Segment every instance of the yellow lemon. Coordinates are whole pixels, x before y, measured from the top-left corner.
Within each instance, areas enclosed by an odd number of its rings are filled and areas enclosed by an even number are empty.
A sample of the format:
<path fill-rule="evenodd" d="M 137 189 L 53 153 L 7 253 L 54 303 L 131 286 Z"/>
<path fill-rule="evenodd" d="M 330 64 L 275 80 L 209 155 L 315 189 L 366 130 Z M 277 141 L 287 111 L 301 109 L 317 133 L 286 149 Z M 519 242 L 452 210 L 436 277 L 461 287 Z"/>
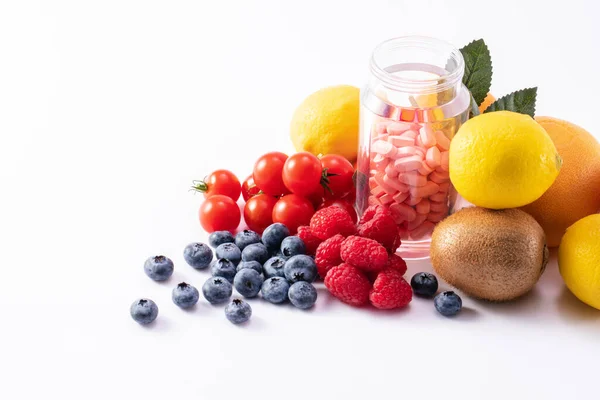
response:
<path fill-rule="evenodd" d="M 552 184 L 558 175 L 562 162 L 551 139 L 544 129 L 531 116 L 508 111 L 499 111 L 480 115 L 471 119 L 461 126 L 451 143 L 449 157 L 450 178 L 455 188 L 467 201 L 484 208 L 499 209 L 521 207 L 538 199 Z"/>
<path fill-rule="evenodd" d="M 291 139 L 297 151 L 307 151 L 315 155 L 324 154 L 338 154 L 353 162 L 357 159 L 359 135 L 359 114 L 360 90 L 356 87 L 345 85 L 324 88 L 308 96 L 296 110 L 291 121 L 290 132 Z"/>
<path fill-rule="evenodd" d="M 573 294 L 583 302 L 595 308 L 600 310 L 600 214 L 594 214 L 580 220 L 568 228 L 559 246 L 558 259 L 559 268 L 566 285 Z"/>

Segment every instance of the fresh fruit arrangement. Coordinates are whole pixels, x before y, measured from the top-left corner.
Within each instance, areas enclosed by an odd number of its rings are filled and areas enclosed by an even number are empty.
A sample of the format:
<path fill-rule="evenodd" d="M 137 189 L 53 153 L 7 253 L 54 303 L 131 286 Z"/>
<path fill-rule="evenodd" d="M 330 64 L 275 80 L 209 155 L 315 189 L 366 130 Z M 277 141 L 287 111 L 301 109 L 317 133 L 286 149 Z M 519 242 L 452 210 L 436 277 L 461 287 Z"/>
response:
<path fill-rule="evenodd" d="M 531 291 L 548 265 L 550 247 L 558 247 L 559 270 L 566 284 L 578 299 L 600 310 L 600 144 L 585 130 L 568 122 L 548 117 L 535 117 L 536 88 L 520 90 L 496 99 L 490 92 L 492 73 L 490 53 L 482 39 L 460 49 L 465 63 L 464 85 L 469 91 L 471 106 L 463 115 L 470 120 L 436 120 L 447 92 L 418 94 L 412 97 L 408 114 L 371 123 L 366 149 L 359 147 L 359 90 L 351 86 L 328 87 L 310 95 L 295 111 L 289 133 L 298 153 L 290 155 L 275 151 L 261 155 L 243 181 L 227 169 L 218 169 L 191 187 L 205 197 L 199 209 L 199 222 L 208 235 L 208 243 L 192 242 L 183 249 L 183 258 L 190 267 L 211 274 L 200 287 L 182 281 L 170 289 L 173 303 L 181 309 L 191 309 L 200 301 L 223 306 L 226 319 L 237 325 L 251 320 L 252 307 L 245 299 L 261 298 L 268 303 L 285 304 L 304 310 L 315 307 L 320 284 L 333 297 L 350 306 L 384 310 L 403 309 L 416 297 L 430 300 L 437 313 L 448 318 L 459 314 L 464 303 L 458 292 L 441 289 L 436 275 L 419 271 L 406 281 L 407 262 L 397 253 L 403 240 L 431 240 L 429 252 L 434 272 L 448 284 L 470 297 L 496 302 L 513 300 Z M 147 277 L 160 283 L 170 279 L 176 266 L 169 257 L 159 255 L 148 258 L 142 266 Z M 158 305 L 143 297 L 129 306 L 132 319 L 145 326 L 158 317 Z M 470 202 L 466 208 L 455 207 L 463 200 Z M 419 120 L 425 114 L 430 122 Z M 358 172 L 353 164 L 358 158 Z"/>

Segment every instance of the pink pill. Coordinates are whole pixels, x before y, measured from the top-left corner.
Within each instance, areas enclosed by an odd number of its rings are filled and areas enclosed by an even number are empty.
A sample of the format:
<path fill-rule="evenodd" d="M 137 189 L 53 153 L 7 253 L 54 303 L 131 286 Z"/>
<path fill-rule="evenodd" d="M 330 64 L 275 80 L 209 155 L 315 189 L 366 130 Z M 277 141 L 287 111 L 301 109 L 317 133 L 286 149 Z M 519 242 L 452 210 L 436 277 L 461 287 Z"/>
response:
<path fill-rule="evenodd" d="M 416 218 L 412 221 L 408 222 L 407 227 L 409 233 L 418 227 L 427 220 L 427 215 L 417 214 Z"/>
<path fill-rule="evenodd" d="M 391 187 L 400 192 L 408 192 L 410 188 L 406 185 L 400 182 L 396 179 L 395 178 L 391 178 L 387 175 L 386 174 L 383 178 L 384 183 Z"/>
<path fill-rule="evenodd" d="M 379 134 L 385 133 L 387 132 L 387 128 L 391 123 L 391 121 L 384 121 L 380 122 L 375 125 L 375 132 Z"/>
<path fill-rule="evenodd" d="M 387 130 L 390 135 L 399 135 L 407 131 L 411 128 L 411 125 L 407 123 L 403 122 L 393 122 L 387 126 Z"/>
<path fill-rule="evenodd" d="M 436 140 L 435 135 L 430 125 L 426 124 L 420 129 L 419 139 L 420 138 L 423 145 L 428 148 L 436 145 L 437 141 Z"/>
<path fill-rule="evenodd" d="M 411 207 L 403 203 L 395 203 L 391 205 L 390 205 L 389 209 L 395 214 L 404 218 L 404 220 L 408 221 L 412 221 L 416 218 L 417 214 L 415 210 Z"/>
<path fill-rule="evenodd" d="M 430 202 L 430 208 L 431 212 L 447 212 L 448 210 L 448 206 L 446 203 L 440 202 Z"/>
<path fill-rule="evenodd" d="M 394 155 L 394 159 L 398 159 L 406 157 L 414 156 L 419 154 L 419 152 L 416 147 L 414 147 L 408 146 L 410 147 L 405 147 L 397 148 L 396 154 Z"/>
<path fill-rule="evenodd" d="M 416 206 L 415 208 L 417 213 L 425 215 L 429 213 L 430 211 L 430 201 L 427 199 L 422 199 Z"/>
<path fill-rule="evenodd" d="M 400 192 L 393 196 L 393 200 L 397 203 L 403 203 L 408 197 L 410 195 L 408 191 L 402 192 L 401 190 Z"/>
<path fill-rule="evenodd" d="M 417 187 L 411 187 L 410 190 L 411 196 L 418 197 L 428 197 L 439 192 L 439 185 L 434 182 L 430 181 L 427 181 L 425 186 Z"/>
<path fill-rule="evenodd" d="M 404 222 L 405 222 L 405 218 L 403 216 L 392 213 L 393 214 L 391 214 L 394 221 L 398 226 Z"/>
<path fill-rule="evenodd" d="M 435 194 L 428 197 L 430 201 L 441 202 L 446 202 L 448 197 L 448 193 L 446 192 L 439 192 Z"/>
<path fill-rule="evenodd" d="M 376 154 L 378 155 L 374 158 L 372 163 L 374 168 L 378 170 L 383 170 L 390 164 L 390 160 L 379 154 Z"/>
<path fill-rule="evenodd" d="M 447 151 L 443 151 L 445 152 L 441 152 L 441 166 L 440 164 L 441 169 L 445 171 L 449 171 L 449 152 Z"/>
<path fill-rule="evenodd" d="M 449 176 L 447 172 L 443 173 L 436 170 L 429 175 L 429 179 L 434 182 L 439 184 L 442 183 L 449 182 Z"/>
<path fill-rule="evenodd" d="M 419 156 L 415 155 L 415 156 L 406 157 L 397 159 L 394 162 L 394 166 L 398 171 L 403 172 L 414 171 L 418 169 L 422 166 L 423 159 Z"/>
<path fill-rule="evenodd" d="M 385 171 L 386 176 L 390 177 L 391 178 L 396 178 L 400 172 L 395 169 L 394 164 L 390 162 L 385 168 L 384 173 Z"/>
<path fill-rule="evenodd" d="M 412 130 L 410 130 L 405 132 L 400 136 L 412 139 L 413 141 L 414 142 L 417 136 L 418 135 L 416 131 Z"/>
<path fill-rule="evenodd" d="M 450 187 L 450 183 L 448 182 L 443 183 L 439 184 L 440 190 L 440 192 L 448 193 Z"/>
<path fill-rule="evenodd" d="M 384 194 L 383 196 L 379 197 L 379 201 L 384 205 L 387 205 L 392 203 L 393 201 L 393 197 L 388 194 Z"/>
<path fill-rule="evenodd" d="M 377 197 L 379 197 L 386 193 L 385 192 L 381 186 L 376 186 L 376 187 L 370 190 L 371 195 Z"/>
<path fill-rule="evenodd" d="M 422 199 L 421 197 L 417 197 L 409 196 L 404 202 L 404 204 L 406 204 L 410 206 L 416 206 Z"/>
<path fill-rule="evenodd" d="M 381 205 L 381 204 L 377 198 L 373 196 L 369 196 L 368 201 L 368 205 L 370 206 L 377 205 Z"/>
<path fill-rule="evenodd" d="M 426 149 L 426 148 L 423 143 L 421 139 L 420 135 L 416 135 L 418 136 L 415 139 L 415 145 L 419 147 L 419 148 L 423 148 Z"/>
<path fill-rule="evenodd" d="M 446 151 L 449 149 L 450 145 L 450 141 L 442 131 L 436 131 L 434 135 L 437 143 L 437 147 L 438 147 L 440 151 Z"/>
<path fill-rule="evenodd" d="M 401 173 L 398 177 L 399 181 L 406 184 L 410 186 L 419 187 L 427 185 L 427 177 L 420 174 L 416 171 L 411 171 L 413 172 L 409 172 Z"/>
<path fill-rule="evenodd" d="M 419 226 L 410 232 L 410 238 L 413 240 L 417 240 L 422 238 L 433 231 L 435 224 L 429 221 L 425 221 Z"/>
<path fill-rule="evenodd" d="M 380 172 L 379 172 L 375 175 L 375 179 L 377 183 L 385 192 L 385 193 L 389 194 L 393 196 L 396 192 L 397 190 L 387 184 L 384 179 L 385 175 L 384 173 Z"/>
<path fill-rule="evenodd" d="M 394 146 L 399 148 L 409 146 L 413 146 L 414 144 L 414 140 L 409 137 L 401 136 L 389 136 L 387 140 L 390 143 Z"/>
<path fill-rule="evenodd" d="M 378 186 L 378 185 L 374 177 L 370 177 L 369 180 L 369 188 L 372 189 Z"/>
<path fill-rule="evenodd" d="M 386 157 L 393 157 L 396 153 L 397 149 L 390 143 L 386 141 L 380 140 L 376 140 L 371 146 L 371 151 L 372 151 Z"/>
<path fill-rule="evenodd" d="M 429 166 L 425 160 L 422 164 L 421 168 L 418 169 L 418 172 L 422 175 L 426 176 L 435 170 L 430 167 Z"/>
<path fill-rule="evenodd" d="M 372 142 L 379 140 L 387 141 L 389 136 L 387 133 L 383 133 L 376 136 L 372 139 Z"/>
<path fill-rule="evenodd" d="M 427 217 L 428 221 L 435 222 L 439 222 L 442 220 L 447 216 L 447 212 L 430 212 Z"/>
<path fill-rule="evenodd" d="M 426 161 L 429 166 L 430 167 L 434 169 L 441 165 L 441 154 L 437 147 L 432 147 L 427 150 L 426 157 Z"/>

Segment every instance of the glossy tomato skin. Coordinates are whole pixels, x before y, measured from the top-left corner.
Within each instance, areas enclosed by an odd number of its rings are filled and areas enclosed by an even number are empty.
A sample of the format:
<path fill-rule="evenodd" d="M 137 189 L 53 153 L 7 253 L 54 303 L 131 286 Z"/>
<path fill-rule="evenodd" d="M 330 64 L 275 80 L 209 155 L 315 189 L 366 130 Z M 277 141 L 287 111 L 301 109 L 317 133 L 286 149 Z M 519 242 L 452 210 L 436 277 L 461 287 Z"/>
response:
<path fill-rule="evenodd" d="M 324 200 L 325 195 L 325 191 L 322 185 L 319 185 L 315 191 L 307 196 L 305 196 L 311 203 L 312 204 L 314 209 L 316 210 L 320 207 Z"/>
<path fill-rule="evenodd" d="M 241 213 L 237 203 L 227 196 L 223 195 L 213 195 L 206 199 L 201 205 L 199 211 L 199 217 L 200 223 L 204 230 L 209 233 L 224 230 L 234 233 L 239 224 L 241 217 Z"/>
<path fill-rule="evenodd" d="M 354 190 L 353 176 L 354 172 L 354 168 L 348 160 L 341 156 L 332 154 L 321 157 L 321 165 L 324 170 L 325 168 L 329 181 L 328 186 L 331 191 L 326 190 L 325 195 L 326 199 L 333 198 L 342 198 Z"/>
<path fill-rule="evenodd" d="M 272 224 L 272 215 L 273 209 L 278 200 L 277 198 L 264 194 L 258 194 L 258 195 L 251 197 L 246 203 L 244 207 L 244 220 L 250 229 L 260 234 L 264 231 L 265 228 Z"/>
<path fill-rule="evenodd" d="M 315 192 L 320 184 L 322 173 L 321 163 L 317 157 L 310 153 L 306 152 L 299 152 L 289 157 L 285 163 L 282 173 L 283 181 L 285 185 L 292 193 L 305 197 Z"/>
<path fill-rule="evenodd" d="M 240 195 L 241 187 L 239 180 L 230 170 L 221 169 L 213 172 L 203 181 L 197 181 L 195 188 L 204 194 L 205 198 L 208 198 L 215 195 L 224 195 L 231 198 L 232 200 L 237 201 Z"/>
<path fill-rule="evenodd" d="M 318 208 L 320 209 L 325 208 L 331 206 L 336 206 L 346 210 L 350 215 L 354 223 L 356 224 L 358 220 L 358 217 L 354 207 L 353 203 L 343 199 L 328 199 Z"/>
<path fill-rule="evenodd" d="M 289 230 L 292 235 L 296 233 L 298 227 L 304 225 L 309 225 L 311 217 L 314 213 L 314 209 L 310 201 L 306 198 L 293 194 L 289 194 L 279 199 L 273 208 L 272 217 L 272 221 L 284 224 Z"/>
<path fill-rule="evenodd" d="M 289 192 L 284 183 L 282 177 L 282 173 L 284 165 L 288 157 L 286 154 L 279 152 L 271 152 L 265 154 L 259 158 L 255 164 L 253 171 L 253 179 L 256 185 L 266 194 L 273 196 L 278 196 Z"/>
<path fill-rule="evenodd" d="M 246 202 L 252 197 L 259 194 L 260 190 L 260 189 L 255 183 L 252 175 L 251 175 L 246 178 L 242 184 L 241 188 L 241 192 L 244 200 Z"/>

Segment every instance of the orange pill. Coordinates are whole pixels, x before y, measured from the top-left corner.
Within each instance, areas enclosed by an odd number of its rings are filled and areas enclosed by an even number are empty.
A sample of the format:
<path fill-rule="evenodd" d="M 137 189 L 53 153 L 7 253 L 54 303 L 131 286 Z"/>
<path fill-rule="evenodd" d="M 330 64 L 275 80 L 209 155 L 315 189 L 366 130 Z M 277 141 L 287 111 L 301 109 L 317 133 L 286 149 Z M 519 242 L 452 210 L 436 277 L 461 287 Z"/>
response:
<path fill-rule="evenodd" d="M 435 224 L 430 221 L 425 221 L 419 226 L 414 229 L 415 230 L 410 231 L 410 238 L 413 240 L 418 240 L 423 238 L 432 232 L 435 226 Z"/>
<path fill-rule="evenodd" d="M 409 188 L 407 185 L 400 182 L 396 179 L 395 178 L 391 178 L 387 175 L 384 175 L 383 179 L 384 183 L 391 187 L 400 192 L 408 192 Z"/>
<path fill-rule="evenodd" d="M 439 192 L 435 194 L 428 197 L 430 201 L 441 202 L 447 202 L 448 194 L 447 192 Z"/>
<path fill-rule="evenodd" d="M 443 151 L 445 152 L 441 152 L 441 164 L 440 166 L 443 171 L 449 171 L 449 152 L 447 151 Z"/>
<path fill-rule="evenodd" d="M 406 172 L 399 174 L 398 179 L 401 182 L 406 184 L 410 186 L 419 187 L 427 185 L 427 177 L 420 174 L 416 171 L 411 172 Z"/>
<path fill-rule="evenodd" d="M 385 192 L 381 186 L 376 186 L 376 187 L 370 190 L 371 195 L 378 197 L 379 197 L 386 193 Z"/>
<path fill-rule="evenodd" d="M 429 175 L 429 179 L 434 182 L 439 184 L 442 183 L 449 182 L 449 176 L 447 172 L 443 173 L 436 170 Z"/>
<path fill-rule="evenodd" d="M 394 160 L 394 166 L 398 171 L 403 172 L 414 171 L 418 169 L 422 166 L 423 159 L 419 156 L 415 155 L 416 156 L 405 157 Z"/>
<path fill-rule="evenodd" d="M 426 124 L 420 129 L 419 137 L 423 145 L 428 148 L 436 145 L 437 143 L 435 136 L 435 134 L 432 129 L 430 125 Z"/>
<path fill-rule="evenodd" d="M 427 217 L 427 220 L 433 222 L 439 222 L 444 219 L 447 215 L 447 212 L 430 212 Z"/>
<path fill-rule="evenodd" d="M 418 214 L 422 214 L 425 215 L 429 213 L 430 211 L 430 201 L 427 199 L 422 199 L 417 205 L 416 203 L 415 209 Z"/>
<path fill-rule="evenodd" d="M 417 204 L 421 201 L 422 201 L 422 198 L 420 197 L 409 196 L 404 202 L 404 204 L 406 204 L 410 206 L 414 206 Z"/>
<path fill-rule="evenodd" d="M 411 207 L 403 203 L 395 203 L 391 205 L 390 204 L 389 208 L 392 213 L 397 215 L 403 217 L 405 221 L 412 221 L 416 219 L 417 214 L 415 210 Z"/>
<path fill-rule="evenodd" d="M 387 126 L 387 132 L 391 135 L 399 135 L 409 130 L 410 130 L 411 126 L 409 123 L 401 122 L 393 122 Z"/>
<path fill-rule="evenodd" d="M 441 165 L 441 154 L 438 148 L 436 147 L 432 147 L 427 150 L 427 151 L 425 160 L 429 166 L 433 169 L 434 169 Z"/>
<path fill-rule="evenodd" d="M 393 202 L 393 198 L 392 196 L 388 194 L 385 194 L 380 197 L 379 196 L 379 201 L 384 205 L 388 205 L 392 203 Z"/>
<path fill-rule="evenodd" d="M 418 187 L 411 187 L 410 190 L 411 196 L 418 197 L 428 197 L 437 193 L 438 193 L 439 189 L 439 185 L 434 182 L 430 181 L 428 181 L 424 186 Z"/>
<path fill-rule="evenodd" d="M 396 192 L 397 190 L 387 184 L 384 179 L 385 175 L 383 172 L 378 172 L 375 176 L 375 180 L 380 187 L 385 191 L 385 193 L 389 194 L 393 196 Z"/>
<path fill-rule="evenodd" d="M 398 203 L 402 203 L 407 199 L 410 194 L 408 191 L 401 191 L 394 195 L 393 198 L 394 202 Z"/>
<path fill-rule="evenodd" d="M 450 183 L 449 182 L 439 183 L 440 191 L 441 192 L 448 193 L 450 187 Z"/>
<path fill-rule="evenodd" d="M 416 218 L 412 221 L 407 222 L 407 228 L 409 232 L 409 233 L 414 230 L 427 220 L 427 215 L 417 214 Z"/>
<path fill-rule="evenodd" d="M 445 135 L 443 131 L 442 131 L 437 130 L 434 134 L 437 144 L 436 144 L 439 150 L 442 151 L 447 151 L 450 147 L 450 139 Z"/>
<path fill-rule="evenodd" d="M 442 202 L 430 202 L 430 208 L 431 212 L 447 212 L 448 210 L 448 206 L 446 203 Z"/>
<path fill-rule="evenodd" d="M 373 196 L 369 196 L 368 201 L 368 205 L 371 206 L 377 205 L 381 205 L 381 204 L 377 198 Z"/>

